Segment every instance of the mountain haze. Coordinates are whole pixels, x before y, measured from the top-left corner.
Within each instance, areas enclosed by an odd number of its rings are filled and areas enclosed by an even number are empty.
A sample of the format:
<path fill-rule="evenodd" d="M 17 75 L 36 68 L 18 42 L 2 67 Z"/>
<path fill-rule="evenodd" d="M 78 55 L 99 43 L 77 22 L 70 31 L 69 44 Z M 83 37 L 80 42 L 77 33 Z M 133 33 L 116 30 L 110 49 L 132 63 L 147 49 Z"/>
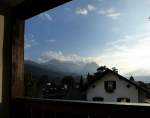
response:
<path fill-rule="evenodd" d="M 53 60 L 43 63 L 38 63 L 34 61 L 27 60 L 26 59 L 24 63 L 25 65 L 25 72 L 31 72 L 35 75 L 40 76 L 40 75 L 44 75 L 44 74 L 49 76 L 53 78 L 57 78 L 62 77 L 66 75 L 77 76 L 81 76 L 81 75 L 85 76 L 89 73 L 93 74 L 99 66 L 95 63 L 94 62 L 90 63 L 83 63 L 77 64 L 69 61 L 63 62 L 57 60 Z"/>

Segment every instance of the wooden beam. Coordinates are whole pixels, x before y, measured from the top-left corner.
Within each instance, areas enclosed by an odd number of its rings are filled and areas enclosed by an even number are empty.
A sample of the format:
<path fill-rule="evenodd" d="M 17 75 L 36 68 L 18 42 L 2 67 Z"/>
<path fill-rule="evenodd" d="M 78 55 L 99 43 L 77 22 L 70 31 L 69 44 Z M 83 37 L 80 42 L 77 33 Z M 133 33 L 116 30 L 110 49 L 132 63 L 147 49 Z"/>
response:
<path fill-rule="evenodd" d="M 13 21 L 12 38 L 12 98 L 20 97 L 24 97 L 24 22 L 26 21 L 18 19 L 14 19 Z"/>
<path fill-rule="evenodd" d="M 3 48 L 3 73 L 2 88 L 2 112 L 4 116 L 8 118 L 9 117 L 10 109 L 11 87 L 11 80 L 12 76 L 11 73 L 12 75 L 11 69 L 12 71 L 12 54 L 11 50 L 12 52 L 11 36 L 12 32 L 11 34 L 11 17 L 12 19 L 11 13 L 6 13 L 4 17 L 4 33 Z"/>
<path fill-rule="evenodd" d="M 5 18 L 4 33 L 3 53 L 3 100 L 8 103 L 11 99 L 11 98 L 22 97 L 24 96 L 24 79 L 23 81 L 24 73 L 23 74 L 24 66 L 24 20 L 19 19 L 15 17 L 11 11 L 7 14 L 5 14 Z"/>
<path fill-rule="evenodd" d="M 40 99 L 34 99 L 18 98 L 20 99 L 15 99 L 13 100 L 13 104 L 14 116 L 12 117 L 19 118 L 30 118 L 28 117 L 35 118 L 90 118 L 88 117 L 93 118 L 148 118 L 150 111 L 150 105 L 148 104 L 128 103 L 112 103 L 102 102 L 82 101 L 60 100 Z M 56 115 L 51 115 L 54 114 Z"/>
<path fill-rule="evenodd" d="M 71 1 L 73 0 L 25 0 L 25 1 L 21 3 L 21 4 L 16 7 L 14 11 L 16 16 L 22 19 L 27 19 L 39 14 L 48 10 L 54 8 L 67 2 Z"/>
<path fill-rule="evenodd" d="M 7 14 L 8 10 L 9 12 L 10 7 L 5 4 L 1 4 L 0 2 L 0 14 L 3 15 Z"/>
<path fill-rule="evenodd" d="M 24 95 L 24 86 L 23 76 L 24 76 L 23 72 L 24 66 L 24 52 L 23 54 L 24 46 L 24 20 L 21 20 L 15 17 L 13 14 L 12 10 L 7 10 L 7 13 L 5 10 L 4 19 L 4 31 L 3 50 L 3 71 L 2 90 L 2 103 L 1 107 L 3 115 L 3 117 L 8 118 L 10 117 L 10 111 L 11 99 L 14 98 L 19 97 L 23 97 Z"/>

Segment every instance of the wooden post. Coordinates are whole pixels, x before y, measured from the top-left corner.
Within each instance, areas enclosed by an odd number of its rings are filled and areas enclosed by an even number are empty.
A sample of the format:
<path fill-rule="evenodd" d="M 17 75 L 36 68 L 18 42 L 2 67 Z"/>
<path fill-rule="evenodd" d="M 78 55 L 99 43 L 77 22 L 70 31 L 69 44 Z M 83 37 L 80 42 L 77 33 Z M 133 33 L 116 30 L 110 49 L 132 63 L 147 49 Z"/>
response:
<path fill-rule="evenodd" d="M 10 103 L 11 87 L 11 77 L 12 79 L 11 73 L 12 67 L 11 69 L 12 65 L 12 54 L 11 52 L 12 48 L 11 33 L 12 35 L 11 30 L 11 16 L 9 12 L 7 12 L 4 16 L 4 33 L 3 48 L 3 73 L 2 88 L 2 114 L 3 112 L 2 116 L 8 118 L 9 118 L 10 108 Z"/>
<path fill-rule="evenodd" d="M 7 94 L 9 93 L 9 95 L 11 98 L 22 97 L 24 96 L 24 71 L 23 73 L 24 67 L 24 20 L 17 19 L 13 14 L 8 14 L 10 15 L 6 15 L 5 20 L 5 27 L 4 42 L 3 55 L 4 55 L 3 59 L 4 67 L 4 72 L 3 70 L 5 80 L 4 79 L 4 84 L 5 82 L 6 81 L 10 81 L 6 83 L 8 84 L 3 86 L 5 87 L 6 86 L 8 87 L 3 89 L 5 90 L 9 88 L 9 92 Z M 8 85 L 9 83 L 9 87 Z M 5 92 L 4 93 L 5 95 Z"/>
<path fill-rule="evenodd" d="M 4 117 L 9 118 L 11 101 L 12 98 L 21 97 L 25 96 L 24 95 L 24 82 L 23 78 L 24 74 L 23 75 L 24 65 L 24 20 L 17 19 L 13 14 L 11 9 L 4 15 L 4 32 L 3 51 L 3 72 L 2 91 L 2 112 Z"/>
<path fill-rule="evenodd" d="M 12 98 L 20 97 L 24 97 L 24 20 L 21 20 L 16 18 L 16 19 L 13 20 L 12 39 Z"/>

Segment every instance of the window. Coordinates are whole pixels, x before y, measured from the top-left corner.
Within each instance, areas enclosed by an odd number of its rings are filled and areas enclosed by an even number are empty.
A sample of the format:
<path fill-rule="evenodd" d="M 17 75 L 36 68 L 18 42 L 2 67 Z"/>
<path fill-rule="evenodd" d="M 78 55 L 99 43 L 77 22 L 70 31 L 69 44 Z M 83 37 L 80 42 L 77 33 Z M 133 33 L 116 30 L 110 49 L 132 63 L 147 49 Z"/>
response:
<path fill-rule="evenodd" d="M 57 85 L 58 94 L 63 95 L 65 100 L 69 98 L 73 99 L 77 98 L 73 96 L 79 96 L 79 99 L 83 97 L 83 92 L 84 84 L 88 89 L 88 87 L 93 89 L 93 91 L 99 91 L 98 89 L 102 87 L 104 91 L 111 95 L 111 93 L 115 92 L 118 96 L 125 89 L 121 89 L 121 92 L 114 91 L 119 87 L 120 83 L 116 83 L 114 79 L 109 81 L 108 80 L 99 87 L 99 84 L 94 84 L 95 78 L 96 69 L 102 66 L 99 72 L 99 77 L 102 77 L 106 67 L 107 68 L 114 71 L 114 74 L 119 74 L 124 77 L 126 75 L 126 77 L 131 76 L 130 73 L 133 73 L 133 75 L 139 75 L 139 72 L 132 72 L 133 70 L 144 70 L 149 71 L 147 66 L 143 69 L 143 65 L 148 62 L 147 55 L 143 58 L 143 52 L 146 52 L 148 54 L 149 45 L 150 41 L 146 40 L 150 35 L 149 31 L 150 25 L 149 21 L 145 21 L 146 17 L 148 20 L 149 14 L 143 14 L 147 12 L 140 12 L 143 11 L 149 11 L 145 7 L 146 2 L 137 2 L 138 8 L 134 9 L 134 4 L 131 2 L 121 1 L 118 6 L 118 1 L 110 2 L 103 0 L 102 5 L 96 0 L 93 1 L 87 0 L 84 3 L 80 0 L 74 0 L 70 4 L 66 4 L 51 10 L 38 15 L 26 21 L 25 34 L 25 49 L 24 53 L 25 61 L 25 79 L 29 80 L 26 85 L 25 89 L 28 94 L 32 91 L 33 97 L 37 97 L 42 98 L 42 89 L 45 88 L 46 84 L 52 81 Z M 126 88 L 127 83 L 121 84 L 124 88 L 129 90 L 128 88 L 132 89 L 134 87 L 127 86 Z M 139 59 L 141 56 L 140 60 L 146 60 L 136 64 L 135 60 Z M 101 94 L 98 94 L 90 96 L 90 101 L 95 96 L 101 96 Z M 144 27 L 147 31 L 141 29 L 137 24 Z M 139 80 L 145 80 L 140 76 Z M 130 97 L 130 93 L 129 95 L 120 97 Z M 136 15 L 137 11 L 138 12 L 143 13 Z M 91 78 L 89 82 L 87 75 Z M 28 82 L 32 84 L 31 86 L 28 86 Z M 144 42 L 140 41 L 141 36 Z M 136 92 L 135 100 L 137 95 L 139 93 Z M 121 50 L 126 47 L 125 51 Z M 50 95 L 52 91 L 48 91 Z M 114 5 L 114 8 L 109 7 Z M 126 3 L 127 7 L 123 5 Z M 150 81 L 147 78 L 146 81 Z M 76 87 L 77 84 L 80 87 Z M 138 48 L 141 47 L 142 49 Z"/>
<path fill-rule="evenodd" d="M 112 92 L 116 89 L 116 81 L 106 81 L 104 82 L 105 86 L 105 89 L 106 91 L 111 93 Z"/>
<path fill-rule="evenodd" d="M 129 88 L 132 86 L 128 84 L 127 83 L 126 87 Z"/>
<path fill-rule="evenodd" d="M 93 97 L 93 101 L 104 101 L 104 98 L 102 97 Z"/>
<path fill-rule="evenodd" d="M 92 88 L 95 88 L 95 85 L 92 85 Z"/>
<path fill-rule="evenodd" d="M 130 99 L 128 98 L 117 98 L 117 102 L 130 102 Z"/>

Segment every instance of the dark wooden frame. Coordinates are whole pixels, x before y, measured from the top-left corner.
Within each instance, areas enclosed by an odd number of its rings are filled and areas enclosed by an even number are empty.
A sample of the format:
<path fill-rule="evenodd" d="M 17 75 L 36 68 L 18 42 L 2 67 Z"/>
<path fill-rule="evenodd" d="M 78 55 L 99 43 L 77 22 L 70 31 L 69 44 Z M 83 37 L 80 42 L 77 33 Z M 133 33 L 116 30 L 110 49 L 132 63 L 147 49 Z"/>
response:
<path fill-rule="evenodd" d="M 64 3 L 71 1 L 72 0 L 51 0 L 53 1 L 47 0 L 23 0 L 25 1 L 16 6 L 11 6 L 0 2 L 0 14 L 4 16 L 4 32 L 3 51 L 3 68 L 2 95 L 2 102 L 1 107 L 2 111 L 0 111 L 0 113 L 4 113 L 3 114 L 2 116 L 7 118 L 11 116 L 9 116 L 10 110 L 11 100 L 18 97 L 24 97 L 24 82 L 23 78 L 24 74 L 23 75 L 24 65 L 24 28 L 25 20 L 45 11 L 58 6 Z"/>
<path fill-rule="evenodd" d="M 90 115 L 90 118 L 148 118 L 150 113 L 150 105 L 144 104 L 140 104 L 126 103 L 113 103 L 97 102 L 79 101 L 59 100 L 38 99 L 25 98 L 20 98 L 13 100 L 14 105 L 13 110 L 13 114 L 15 118 L 60 118 L 89 118 Z"/>
<path fill-rule="evenodd" d="M 103 113 L 110 113 L 110 114 L 112 118 L 114 114 L 117 118 L 119 115 L 125 114 L 126 117 L 130 115 L 126 115 L 130 113 L 132 117 L 135 117 L 137 114 L 141 117 L 147 116 L 150 110 L 150 106 L 140 105 L 134 105 L 124 104 L 124 105 L 101 103 L 76 102 L 70 101 L 45 100 L 29 99 L 13 99 L 15 98 L 24 96 L 23 93 L 24 90 L 23 85 L 23 68 L 24 62 L 23 64 L 24 48 L 24 28 L 25 20 L 26 20 L 38 14 L 55 7 L 67 2 L 72 1 L 70 0 L 25 0 L 24 2 L 14 7 L 9 7 L 6 4 L 3 8 L 1 4 L 0 6 L 0 14 L 4 15 L 5 22 L 4 25 L 4 34 L 3 55 L 3 108 L 2 106 L 3 110 L 2 112 L 6 115 L 3 117 L 9 117 L 10 110 L 13 106 L 14 109 L 12 113 L 15 114 L 15 113 L 19 113 L 19 111 L 23 113 L 28 113 L 28 108 L 39 108 L 37 111 L 41 109 L 44 114 L 45 110 L 50 113 L 51 111 L 58 112 L 62 112 L 66 113 L 70 112 L 83 113 L 91 113 L 96 114 L 101 116 L 106 115 Z M 23 110 L 27 110 L 27 112 L 23 111 Z M 12 106 L 10 108 L 10 105 L 14 105 Z M 36 109 L 32 109 L 34 110 L 36 111 Z"/>

